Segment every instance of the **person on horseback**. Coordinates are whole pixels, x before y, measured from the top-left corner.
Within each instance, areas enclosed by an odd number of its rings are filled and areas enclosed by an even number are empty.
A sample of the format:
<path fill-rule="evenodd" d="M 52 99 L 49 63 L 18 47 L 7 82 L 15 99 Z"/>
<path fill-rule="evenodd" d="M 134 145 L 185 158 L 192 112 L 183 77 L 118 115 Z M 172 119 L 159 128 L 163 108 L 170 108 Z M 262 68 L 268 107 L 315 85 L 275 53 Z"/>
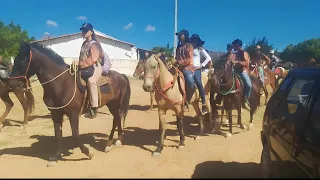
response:
<path fill-rule="evenodd" d="M 202 41 L 198 34 L 193 34 L 191 37 L 190 41 L 193 47 L 193 66 L 195 70 L 194 73 L 194 80 L 199 91 L 202 101 L 202 112 L 203 114 L 207 114 L 208 112 L 208 110 L 206 106 L 206 102 L 204 89 L 203 87 L 202 80 L 201 75 L 202 77 L 201 69 L 205 67 L 211 60 L 211 58 L 208 53 L 207 53 L 203 47 L 203 45 L 205 42 L 206 41 Z M 205 59 L 203 63 L 202 64 L 200 60 L 203 56 Z"/>
<path fill-rule="evenodd" d="M 235 72 L 243 79 L 245 87 L 244 88 L 244 95 L 243 108 L 248 109 L 246 110 L 250 111 L 249 99 L 251 94 L 252 86 L 251 80 L 248 73 L 249 73 L 250 56 L 249 55 L 246 51 L 242 49 L 242 41 L 239 39 L 237 39 L 232 42 L 233 48 L 236 52 L 235 59 L 233 59 L 231 60 L 234 65 L 235 63 Z"/>
<path fill-rule="evenodd" d="M 187 110 L 188 108 L 189 110 L 188 105 L 192 97 L 194 88 L 194 79 L 193 75 L 194 71 L 193 64 L 193 50 L 194 50 L 189 38 L 189 33 L 187 30 L 183 29 L 178 33 L 175 34 L 179 37 L 179 42 L 176 51 L 176 55 L 175 60 L 172 65 L 178 66 L 179 70 L 181 70 L 184 76 L 186 85 L 186 103 L 185 103 Z"/>
<path fill-rule="evenodd" d="M 277 64 L 281 62 L 281 61 L 278 57 L 274 55 L 274 50 L 271 50 L 270 53 L 270 58 L 272 62 L 271 65 L 273 67 L 269 67 L 272 69 L 273 72 L 275 68 L 276 68 Z"/>
<path fill-rule="evenodd" d="M 270 58 L 261 52 L 261 48 L 258 44 L 255 49 L 255 52 L 251 58 L 251 64 L 257 68 L 259 75 L 260 80 L 264 86 L 264 66 L 267 65 L 268 67 L 271 62 Z"/>
<path fill-rule="evenodd" d="M 92 112 L 86 115 L 92 118 L 95 118 L 97 114 L 98 102 L 98 88 L 97 83 L 102 74 L 102 67 L 100 63 L 103 52 L 102 48 L 94 31 L 93 30 L 93 26 L 89 23 L 84 23 L 80 29 L 82 31 L 82 35 L 85 40 L 82 45 L 80 53 L 79 62 L 79 66 L 80 70 L 83 69 L 92 69 L 92 76 L 88 78 L 88 82 L 90 97 L 90 101 Z"/>

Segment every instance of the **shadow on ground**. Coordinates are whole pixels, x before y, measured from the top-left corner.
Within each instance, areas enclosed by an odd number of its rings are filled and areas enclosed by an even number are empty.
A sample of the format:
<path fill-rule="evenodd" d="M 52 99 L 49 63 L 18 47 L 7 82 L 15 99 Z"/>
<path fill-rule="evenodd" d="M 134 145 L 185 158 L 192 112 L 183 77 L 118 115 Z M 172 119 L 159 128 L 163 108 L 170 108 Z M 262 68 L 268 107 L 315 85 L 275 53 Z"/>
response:
<path fill-rule="evenodd" d="M 260 164 L 254 163 L 253 162 L 249 163 L 230 162 L 214 161 L 209 161 L 198 164 L 195 168 L 195 169 L 194 173 L 191 178 L 262 178 L 261 169 L 261 168 Z"/>
<path fill-rule="evenodd" d="M 129 110 L 135 110 L 142 111 L 146 111 L 150 109 L 150 105 L 130 105 L 129 108 Z M 153 105 L 153 110 L 157 110 L 158 106 L 157 105 Z"/>

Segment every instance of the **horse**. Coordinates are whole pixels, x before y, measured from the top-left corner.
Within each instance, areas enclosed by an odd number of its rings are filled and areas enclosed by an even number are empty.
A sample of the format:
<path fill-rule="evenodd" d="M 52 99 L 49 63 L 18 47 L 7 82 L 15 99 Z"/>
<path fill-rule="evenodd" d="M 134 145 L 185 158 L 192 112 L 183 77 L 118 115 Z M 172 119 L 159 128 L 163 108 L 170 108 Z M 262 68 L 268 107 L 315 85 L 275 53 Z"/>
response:
<path fill-rule="evenodd" d="M 167 110 L 173 110 L 175 113 L 177 121 L 177 127 L 179 132 L 180 138 L 178 149 L 185 147 L 185 139 L 183 127 L 184 106 L 186 97 L 185 84 L 184 78 L 182 72 L 178 70 L 178 68 L 174 67 L 169 71 L 163 62 L 159 58 L 160 54 L 156 55 L 151 55 L 146 61 L 144 67 L 145 71 L 144 82 L 143 87 L 144 91 L 149 92 L 155 91 L 155 99 L 158 105 L 159 123 L 160 139 L 156 149 L 152 154 L 154 156 L 159 156 L 163 149 L 165 136 L 166 126 L 166 121 L 165 117 Z M 199 139 L 203 136 L 204 130 L 204 124 L 202 115 L 199 106 L 200 97 L 198 91 L 195 91 L 192 98 L 190 102 L 193 106 L 198 118 L 200 130 L 198 134 L 195 138 L 195 141 Z M 207 76 L 202 72 L 202 80 L 206 96 L 206 104 L 209 111 L 207 115 L 207 119 L 209 122 L 209 128 L 211 129 L 212 125 L 211 118 L 210 97 L 210 83 Z"/>
<path fill-rule="evenodd" d="M 146 60 L 140 60 L 137 65 L 133 74 L 133 77 L 141 79 L 143 78 L 144 69 L 144 65 Z M 149 110 L 150 112 L 153 108 L 153 100 L 155 95 L 154 92 L 150 92 L 150 106 Z"/>
<path fill-rule="evenodd" d="M 264 66 L 264 86 L 263 84 L 262 89 L 265 95 L 265 103 L 264 105 L 268 104 L 267 103 L 268 96 L 268 92 L 266 86 L 269 85 L 270 85 L 273 91 L 272 93 L 274 93 L 278 85 L 277 83 L 275 74 L 271 71 L 268 67 Z M 254 65 L 254 67 L 251 71 L 250 74 L 253 75 L 259 79 L 260 78 L 259 75 L 257 68 L 257 65 Z"/>
<path fill-rule="evenodd" d="M 24 130 L 26 128 L 30 115 L 33 111 L 35 106 L 34 98 L 30 88 L 30 90 L 25 91 L 21 90 L 17 90 L 13 91 L 13 92 L 18 99 L 22 106 L 24 111 L 24 120 L 21 126 Z M 0 118 L 0 132 L 3 127 L 4 127 L 4 123 L 7 116 L 11 110 L 14 105 L 9 95 L 11 91 L 9 88 L 8 83 L 8 79 L 6 78 L 0 78 L 0 97 L 5 104 L 6 108 Z"/>
<path fill-rule="evenodd" d="M 62 128 L 63 114 L 69 118 L 72 131 L 72 135 L 81 151 L 90 159 L 94 156 L 93 152 L 84 145 L 80 139 L 79 134 L 79 119 L 85 109 L 85 105 L 88 100 L 86 86 L 81 83 L 81 70 L 78 72 L 78 66 L 73 62 L 71 66 L 65 63 L 63 58 L 50 49 L 38 43 L 23 43 L 20 46 L 18 56 L 15 58 L 12 72 L 9 78 L 9 87 L 13 89 L 21 89 L 25 87 L 27 79 L 31 76 L 36 74 L 43 88 L 44 92 L 43 100 L 48 109 L 51 111 L 51 117 L 54 124 L 54 129 L 56 141 L 56 151 L 54 156 L 49 160 L 48 167 L 56 165 L 61 158 Z M 106 76 L 102 76 L 98 82 L 103 78 L 107 78 L 110 82 L 106 85 L 100 86 L 101 95 L 99 98 L 100 102 L 99 107 L 106 105 L 113 116 L 113 124 L 111 132 L 105 147 L 105 152 L 110 152 L 116 127 L 118 131 L 118 139 L 114 144 L 119 147 L 123 138 L 122 120 L 124 124 L 128 111 L 131 92 L 130 84 L 126 75 L 110 70 Z M 105 93 L 108 87 L 111 89 Z"/>
<path fill-rule="evenodd" d="M 277 67 L 276 69 L 275 67 L 274 73 L 276 77 L 276 84 L 280 85 L 279 84 L 279 80 L 281 79 L 282 81 L 287 75 L 289 71 L 285 69 L 282 67 Z"/>
<path fill-rule="evenodd" d="M 212 79 L 213 87 L 219 91 L 223 96 L 223 107 L 227 112 L 229 123 L 229 131 L 226 135 L 226 137 L 231 137 L 233 132 L 232 129 L 232 110 L 234 105 L 237 109 L 238 117 L 238 123 L 241 129 L 246 130 L 250 130 L 253 126 L 253 115 L 257 109 L 259 105 L 260 100 L 260 96 L 261 82 L 255 77 L 249 74 L 252 84 L 252 91 L 249 100 L 251 110 L 250 111 L 250 119 L 248 128 L 242 124 L 241 114 L 241 110 L 243 99 L 243 84 L 241 79 L 235 74 L 234 65 L 230 61 L 222 60 L 215 63 L 215 70 Z M 219 128 L 222 122 L 220 123 Z"/>

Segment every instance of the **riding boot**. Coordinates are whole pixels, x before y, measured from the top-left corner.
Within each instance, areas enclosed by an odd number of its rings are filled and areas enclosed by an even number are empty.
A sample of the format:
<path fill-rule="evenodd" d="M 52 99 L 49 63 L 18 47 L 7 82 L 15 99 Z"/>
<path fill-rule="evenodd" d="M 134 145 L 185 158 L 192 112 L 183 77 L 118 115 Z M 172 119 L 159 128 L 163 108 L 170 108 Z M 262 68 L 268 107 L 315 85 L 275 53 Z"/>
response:
<path fill-rule="evenodd" d="M 243 108 L 249 111 L 251 111 L 250 105 L 248 100 L 249 99 L 245 98 L 244 97 Z"/>
<path fill-rule="evenodd" d="M 186 101 L 184 107 L 184 112 L 189 112 L 189 103 L 190 102 Z"/>
<path fill-rule="evenodd" d="M 99 108 L 94 107 L 90 107 L 88 110 L 88 111 L 85 115 L 86 118 L 94 119 L 97 115 L 97 109 Z"/>

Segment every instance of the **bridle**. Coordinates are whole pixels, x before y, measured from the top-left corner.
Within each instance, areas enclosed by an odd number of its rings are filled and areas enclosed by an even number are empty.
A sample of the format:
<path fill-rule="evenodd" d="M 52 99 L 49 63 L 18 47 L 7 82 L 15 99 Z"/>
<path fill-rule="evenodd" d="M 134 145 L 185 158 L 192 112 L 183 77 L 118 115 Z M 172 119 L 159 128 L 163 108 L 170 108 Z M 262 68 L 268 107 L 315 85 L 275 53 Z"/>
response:
<path fill-rule="evenodd" d="M 165 99 L 171 101 L 171 103 L 176 104 L 181 102 L 182 101 L 175 102 L 173 101 L 169 98 L 168 97 L 165 93 L 171 88 L 173 87 L 174 83 L 175 82 L 177 78 L 174 77 L 173 79 L 164 86 L 164 88 L 159 88 L 156 82 L 157 78 L 158 79 L 160 75 L 159 59 L 155 56 L 154 57 L 155 59 L 158 63 L 157 68 L 157 72 L 155 76 L 147 76 L 147 73 L 144 74 L 144 77 L 145 79 L 149 78 L 154 80 L 154 82 L 153 82 L 155 87 L 157 88 L 152 90 L 157 93 L 158 93 Z M 179 69 L 178 71 L 177 67 L 174 67 L 178 74 Z M 185 100 L 185 97 L 184 98 Z"/>
<path fill-rule="evenodd" d="M 223 95 L 227 95 L 232 92 L 233 88 L 234 90 L 235 82 L 234 67 L 232 63 L 231 66 L 231 75 L 229 79 L 226 83 L 222 83 L 222 78 L 224 75 L 227 69 L 227 63 L 228 63 L 227 61 L 224 65 L 224 68 L 222 73 L 221 74 L 215 73 L 218 77 L 219 75 L 219 80 L 220 78 L 221 82 L 219 82 L 218 88 L 219 92 Z M 232 78 L 232 87 L 228 90 L 224 92 L 223 91 L 220 87 L 223 86 L 227 86 L 231 81 Z"/>
<path fill-rule="evenodd" d="M 30 56 L 27 68 L 25 74 L 21 76 L 11 77 L 9 77 L 9 80 L 17 79 L 21 78 L 26 80 L 26 86 L 28 90 L 29 88 L 29 84 L 28 86 L 29 82 L 29 81 L 27 77 L 27 74 L 29 70 L 32 59 L 32 51 L 30 48 L 29 58 Z"/>

